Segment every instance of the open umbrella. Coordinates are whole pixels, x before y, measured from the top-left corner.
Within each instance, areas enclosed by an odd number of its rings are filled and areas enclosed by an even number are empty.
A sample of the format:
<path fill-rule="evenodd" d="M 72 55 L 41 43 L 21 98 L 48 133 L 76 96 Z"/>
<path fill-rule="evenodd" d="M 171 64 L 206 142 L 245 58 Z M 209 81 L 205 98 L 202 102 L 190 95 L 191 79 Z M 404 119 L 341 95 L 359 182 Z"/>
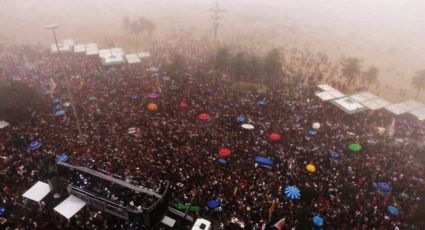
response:
<path fill-rule="evenodd" d="M 52 102 L 52 104 L 55 105 L 60 103 L 60 100 L 56 98 L 57 99 L 53 99 Z"/>
<path fill-rule="evenodd" d="M 210 200 L 207 202 L 207 206 L 212 209 L 214 209 L 220 207 L 220 202 L 219 202 L 216 200 Z"/>
<path fill-rule="evenodd" d="M 36 141 L 32 141 L 29 146 L 29 149 L 32 150 L 36 150 L 40 148 L 42 144 L 40 143 L 42 142 Z"/>
<path fill-rule="evenodd" d="M 269 137 L 268 135 L 270 141 L 276 142 L 281 140 L 281 135 L 278 133 L 271 133 L 270 135 L 269 133 Z"/>
<path fill-rule="evenodd" d="M 334 151 L 330 151 L 330 157 L 334 159 L 338 159 L 340 156 L 340 154 L 338 152 Z"/>
<path fill-rule="evenodd" d="M 220 159 L 218 160 L 220 164 L 225 164 L 228 162 L 224 159 Z"/>
<path fill-rule="evenodd" d="M 394 216 L 398 216 L 399 215 L 399 211 L 395 206 L 389 205 L 391 206 L 387 206 L 387 210 L 390 214 Z"/>
<path fill-rule="evenodd" d="M 252 130 L 254 129 L 254 126 L 250 124 L 242 124 L 241 126 L 243 129 Z"/>
<path fill-rule="evenodd" d="M 65 155 L 67 154 L 63 154 L 59 156 L 56 158 L 57 163 L 58 162 L 65 162 L 69 160 L 69 156 Z"/>
<path fill-rule="evenodd" d="M 159 95 L 157 92 L 152 92 L 148 94 L 148 97 L 152 99 L 154 99 L 160 96 Z"/>
<path fill-rule="evenodd" d="M 0 206 L 0 215 L 2 215 L 6 212 L 6 208 L 2 206 Z"/>
<path fill-rule="evenodd" d="M 149 103 L 147 107 L 149 111 L 157 111 L 158 109 L 158 105 L 154 103 Z"/>
<path fill-rule="evenodd" d="M 255 158 L 255 162 L 260 165 L 264 166 L 269 167 L 273 166 L 273 162 L 270 158 L 262 156 L 256 156 Z"/>
<path fill-rule="evenodd" d="M 290 200 L 300 199 L 300 190 L 295 186 L 287 186 L 284 191 L 284 195 L 285 194 L 287 198 L 292 199 Z"/>
<path fill-rule="evenodd" d="M 261 99 L 257 101 L 257 104 L 261 106 L 266 104 L 266 103 L 265 99 Z"/>
<path fill-rule="evenodd" d="M 314 164 L 310 164 L 306 165 L 306 170 L 311 173 L 315 172 L 316 170 L 316 168 Z"/>
<path fill-rule="evenodd" d="M 54 116 L 57 117 L 65 115 L 65 110 L 61 109 L 63 110 L 59 110 L 54 113 Z"/>
<path fill-rule="evenodd" d="M 221 148 L 219 151 L 219 156 L 222 157 L 226 157 L 230 156 L 231 152 L 231 150 L 227 148 Z"/>
<path fill-rule="evenodd" d="M 131 96 L 131 99 L 134 100 L 139 100 L 140 98 L 140 96 L 136 95 Z"/>
<path fill-rule="evenodd" d="M 53 107 L 55 111 L 63 109 L 61 108 L 63 107 L 59 104 L 54 105 Z"/>
<path fill-rule="evenodd" d="M 384 182 L 377 182 L 376 184 L 376 188 L 380 191 L 386 193 L 388 193 L 392 191 L 392 188 L 388 183 Z"/>
<path fill-rule="evenodd" d="M 319 227 L 323 227 L 324 223 L 324 221 L 322 217 L 318 215 L 317 215 L 312 218 L 312 219 L 314 226 Z"/>
<path fill-rule="evenodd" d="M 317 131 L 315 130 L 309 130 L 308 133 L 309 136 L 313 136 L 317 135 Z"/>
<path fill-rule="evenodd" d="M 198 117 L 200 118 L 198 119 L 205 120 L 209 119 L 209 115 L 205 113 L 201 113 Z"/>
<path fill-rule="evenodd" d="M 349 145 L 349 149 L 354 152 L 359 152 L 362 148 L 363 147 L 359 144 L 357 143 L 353 143 Z"/>
<path fill-rule="evenodd" d="M 64 105 L 64 107 L 70 107 L 71 105 L 71 103 L 69 102 L 65 102 Z"/>
<path fill-rule="evenodd" d="M 243 115 L 239 115 L 237 118 L 237 122 L 240 123 L 244 123 L 246 119 L 247 118 Z"/>
<path fill-rule="evenodd" d="M 188 109 L 188 107 L 189 107 L 187 103 L 183 102 L 180 102 L 179 107 L 182 109 Z"/>
<path fill-rule="evenodd" d="M 316 122 L 312 124 L 312 128 L 316 130 L 320 128 L 320 123 Z"/>

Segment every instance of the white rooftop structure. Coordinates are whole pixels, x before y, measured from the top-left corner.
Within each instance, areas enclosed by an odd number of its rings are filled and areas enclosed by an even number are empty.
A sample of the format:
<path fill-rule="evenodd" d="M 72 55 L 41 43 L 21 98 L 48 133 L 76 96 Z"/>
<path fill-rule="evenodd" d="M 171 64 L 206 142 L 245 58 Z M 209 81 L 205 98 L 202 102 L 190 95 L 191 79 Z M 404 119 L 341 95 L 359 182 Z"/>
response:
<path fill-rule="evenodd" d="M 340 92 L 336 90 L 332 90 L 328 91 L 316 92 L 315 95 L 318 96 L 321 100 L 326 101 L 339 98 L 346 96 Z"/>
<path fill-rule="evenodd" d="M 112 48 L 108 49 L 99 49 L 99 56 L 100 58 L 104 58 L 108 56 L 123 56 L 124 54 L 123 49 L 121 48 Z"/>
<path fill-rule="evenodd" d="M 2 129 L 10 125 L 9 123 L 3 120 L 1 121 L 0 122 L 0 129 Z"/>
<path fill-rule="evenodd" d="M 62 41 L 62 44 L 65 46 L 72 46 L 70 47 L 74 46 L 74 41 L 71 39 L 66 39 Z"/>
<path fill-rule="evenodd" d="M 378 98 L 377 96 L 377 98 L 363 102 L 362 103 L 364 106 L 371 110 L 377 110 L 385 107 L 390 105 L 391 103 L 381 98 Z"/>
<path fill-rule="evenodd" d="M 58 45 L 60 52 L 71 52 L 72 50 L 72 46 L 65 46 L 64 44 L 60 43 L 58 43 Z M 51 47 L 50 51 L 52 52 L 50 53 L 57 53 L 58 51 L 57 46 L 56 48 L 56 44 L 52 44 Z"/>
<path fill-rule="evenodd" d="M 331 102 L 339 108 L 346 112 L 346 113 L 351 114 L 357 113 L 368 109 L 361 104 L 350 97 L 345 97 L 343 98 L 338 99 L 331 101 Z"/>
<path fill-rule="evenodd" d="M 199 218 L 195 221 L 195 222 L 192 228 L 192 230 L 209 230 L 213 227 L 211 227 L 211 222 L 205 219 Z"/>
<path fill-rule="evenodd" d="M 407 101 L 391 105 L 385 107 L 386 109 L 396 115 L 404 114 L 404 113 L 416 110 L 425 107 L 425 105 L 419 102 L 411 100 L 410 100 L 408 101 Z"/>
<path fill-rule="evenodd" d="M 411 114 L 417 118 L 418 120 L 423 121 L 425 120 L 425 108 L 421 108 L 419 109 L 415 109 L 417 110 L 410 111 L 410 115 Z"/>
<path fill-rule="evenodd" d="M 139 52 L 141 53 L 137 53 L 138 57 L 142 59 L 145 58 L 149 58 L 151 56 L 149 52 Z"/>
<path fill-rule="evenodd" d="M 321 90 L 326 91 L 328 91 L 337 90 L 335 89 L 329 85 L 327 84 L 319 84 L 321 85 L 317 85 Z"/>
<path fill-rule="evenodd" d="M 126 54 L 125 57 L 128 63 L 131 64 L 136 63 L 140 63 L 141 61 L 138 55 L 136 54 Z"/>
<path fill-rule="evenodd" d="M 90 43 L 86 44 L 86 55 L 98 55 L 99 51 L 98 52 L 98 47 L 96 43 Z"/>
<path fill-rule="evenodd" d="M 351 98 L 352 98 L 358 102 L 363 103 L 363 102 L 378 98 L 377 96 L 371 93 L 367 92 L 360 92 L 362 93 L 358 93 L 351 96 Z"/>
<path fill-rule="evenodd" d="M 39 202 L 51 192 L 51 190 L 49 184 L 39 181 L 35 184 L 28 190 L 23 194 L 23 197 L 34 201 Z"/>
<path fill-rule="evenodd" d="M 120 64 L 125 63 L 125 61 L 123 55 L 109 55 L 107 56 L 103 58 L 102 57 L 102 61 L 103 65 L 109 65 Z"/>
<path fill-rule="evenodd" d="M 86 202 L 72 195 L 70 195 L 70 196 L 54 208 L 54 210 L 69 220 L 86 205 Z"/>
<path fill-rule="evenodd" d="M 74 46 L 74 53 L 85 53 L 86 51 L 86 45 L 84 44 L 78 44 Z"/>

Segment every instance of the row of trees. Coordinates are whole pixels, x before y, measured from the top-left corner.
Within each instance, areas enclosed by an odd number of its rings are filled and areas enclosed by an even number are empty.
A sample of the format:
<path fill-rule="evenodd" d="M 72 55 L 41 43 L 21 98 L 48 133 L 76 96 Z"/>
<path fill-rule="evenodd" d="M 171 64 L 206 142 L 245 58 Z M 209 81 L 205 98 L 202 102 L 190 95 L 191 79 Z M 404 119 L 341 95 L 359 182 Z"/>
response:
<path fill-rule="evenodd" d="M 138 38 L 138 37 L 144 33 L 146 33 L 150 40 L 156 28 L 155 24 L 150 20 L 144 17 L 140 17 L 139 19 L 134 21 L 130 21 L 129 16 L 128 18 L 127 16 L 123 18 L 122 27 L 123 29 Z"/>

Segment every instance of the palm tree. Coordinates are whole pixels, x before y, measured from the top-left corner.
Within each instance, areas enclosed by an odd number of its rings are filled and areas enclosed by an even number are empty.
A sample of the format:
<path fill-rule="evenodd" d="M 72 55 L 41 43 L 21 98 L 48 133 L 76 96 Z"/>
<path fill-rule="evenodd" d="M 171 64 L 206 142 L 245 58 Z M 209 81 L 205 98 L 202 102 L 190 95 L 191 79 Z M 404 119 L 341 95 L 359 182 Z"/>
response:
<path fill-rule="evenodd" d="M 342 64 L 342 70 L 341 70 L 343 74 L 347 79 L 349 83 L 353 83 L 356 79 L 356 77 L 360 74 L 361 70 L 361 63 L 359 59 L 357 58 L 348 58 L 344 60 Z"/>
<path fill-rule="evenodd" d="M 379 69 L 374 66 L 372 66 L 368 68 L 368 69 L 364 74 L 364 78 L 365 82 L 369 85 L 376 84 L 378 84 L 379 80 L 378 79 Z"/>
<path fill-rule="evenodd" d="M 417 90 L 416 99 L 418 98 L 420 92 L 425 89 L 425 69 L 418 71 L 412 79 L 411 83 L 413 87 Z"/>

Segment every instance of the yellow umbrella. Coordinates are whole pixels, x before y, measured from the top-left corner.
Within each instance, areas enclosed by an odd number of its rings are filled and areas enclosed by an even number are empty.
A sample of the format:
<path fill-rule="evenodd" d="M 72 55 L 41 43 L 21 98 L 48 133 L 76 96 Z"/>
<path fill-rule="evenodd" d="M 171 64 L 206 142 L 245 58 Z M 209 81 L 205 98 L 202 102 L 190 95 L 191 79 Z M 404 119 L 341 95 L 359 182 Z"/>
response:
<path fill-rule="evenodd" d="M 306 170 L 311 173 L 315 172 L 316 170 L 316 168 L 314 164 L 310 164 L 306 165 Z"/>

